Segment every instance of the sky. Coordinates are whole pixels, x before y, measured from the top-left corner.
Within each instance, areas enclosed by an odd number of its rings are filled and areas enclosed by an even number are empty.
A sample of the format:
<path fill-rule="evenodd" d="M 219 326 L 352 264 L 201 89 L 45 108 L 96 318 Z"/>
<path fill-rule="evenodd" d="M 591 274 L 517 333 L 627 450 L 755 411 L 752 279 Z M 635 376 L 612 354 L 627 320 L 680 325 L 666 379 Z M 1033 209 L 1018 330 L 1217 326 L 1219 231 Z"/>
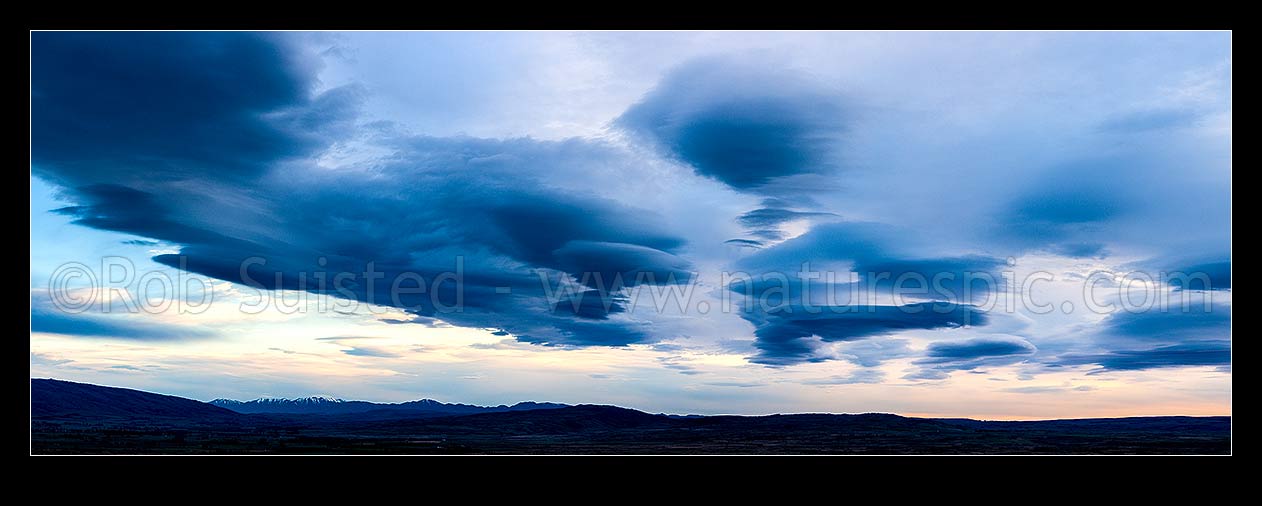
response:
<path fill-rule="evenodd" d="M 1231 35 L 1219 32 L 35 32 L 31 33 L 31 375 L 154 391 L 204 400 L 321 395 L 386 402 L 422 399 L 481 404 L 539 401 L 610 404 L 666 413 L 888 412 L 917 416 L 1015 419 L 1231 414 Z"/>

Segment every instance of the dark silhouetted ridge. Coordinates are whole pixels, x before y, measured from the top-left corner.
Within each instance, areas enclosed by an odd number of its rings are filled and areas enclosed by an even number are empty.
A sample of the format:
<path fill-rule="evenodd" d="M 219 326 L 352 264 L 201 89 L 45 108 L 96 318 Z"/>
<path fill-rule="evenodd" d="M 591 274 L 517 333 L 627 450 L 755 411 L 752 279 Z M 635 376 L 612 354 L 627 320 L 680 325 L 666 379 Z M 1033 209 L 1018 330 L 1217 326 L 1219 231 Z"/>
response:
<path fill-rule="evenodd" d="M 322 397 L 257 401 L 262 408 L 313 409 L 357 403 L 375 408 L 364 412 L 237 413 L 203 402 L 140 391 L 45 379 L 32 379 L 32 451 L 38 453 L 498 453 L 521 454 L 548 453 L 795 454 L 828 453 L 859 454 L 1229 454 L 1231 450 L 1231 417 L 1149 417 L 1008 422 L 904 417 L 892 414 L 784 414 L 761 416 L 671 416 L 606 405 L 562 406 L 536 403 L 483 407 L 426 400 L 395 404 L 379 404 Z"/>
<path fill-rule="evenodd" d="M 145 392 L 137 390 L 102 386 L 51 379 L 31 379 L 31 417 L 36 418 L 69 417 L 94 418 L 135 418 L 139 417 L 180 418 L 200 421 L 233 419 L 239 417 L 237 413 L 199 401 L 174 396 Z"/>

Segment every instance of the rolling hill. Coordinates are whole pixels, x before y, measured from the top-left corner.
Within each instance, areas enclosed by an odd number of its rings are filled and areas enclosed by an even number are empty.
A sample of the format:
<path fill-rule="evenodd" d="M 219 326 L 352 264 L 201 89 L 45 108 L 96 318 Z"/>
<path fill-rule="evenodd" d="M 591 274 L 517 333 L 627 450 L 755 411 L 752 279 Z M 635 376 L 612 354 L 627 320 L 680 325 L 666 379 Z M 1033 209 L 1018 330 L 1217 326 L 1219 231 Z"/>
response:
<path fill-rule="evenodd" d="M 485 408 L 473 413 L 443 413 L 426 409 L 456 406 L 458 411 L 472 406 L 422 401 L 408 408 L 374 409 L 359 412 L 239 413 L 200 401 L 127 389 L 45 379 L 31 379 L 32 451 L 36 453 L 221 453 L 340 454 L 345 453 L 434 454 L 486 453 L 491 454 L 965 454 L 1229 454 L 1231 450 L 1231 417 L 1148 417 L 1017 422 L 916 418 L 887 414 L 788 414 L 761 416 L 667 416 L 607 405 L 546 406 L 541 409 L 510 409 L 531 404 Z M 310 397 L 295 404 L 335 405 L 348 402 Z M 364 402 L 354 409 L 380 405 Z"/>
<path fill-rule="evenodd" d="M 239 417 L 238 413 L 202 402 L 184 398 L 129 389 L 109 387 L 51 379 L 31 379 L 31 415 L 34 419 L 65 417 L 92 418 L 166 418 L 196 420 L 230 420 Z"/>

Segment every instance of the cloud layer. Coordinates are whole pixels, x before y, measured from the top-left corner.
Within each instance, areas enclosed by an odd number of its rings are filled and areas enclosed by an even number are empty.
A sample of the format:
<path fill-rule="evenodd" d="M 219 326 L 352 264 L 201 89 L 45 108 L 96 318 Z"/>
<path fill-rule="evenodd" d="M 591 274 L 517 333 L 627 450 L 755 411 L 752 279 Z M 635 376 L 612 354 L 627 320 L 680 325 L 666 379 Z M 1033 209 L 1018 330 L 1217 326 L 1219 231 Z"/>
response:
<path fill-rule="evenodd" d="M 56 186 L 67 206 L 50 210 L 86 227 L 126 234 L 133 245 L 169 245 L 179 253 L 157 253 L 155 262 L 262 290 L 303 290 L 407 310 L 411 317 L 387 322 L 483 328 L 528 344 L 577 347 L 700 341 L 712 349 L 725 339 L 753 339 L 743 351 L 751 362 L 778 367 L 843 359 L 866 369 L 904 359 L 912 380 L 941 380 L 954 372 L 1019 365 L 1035 372 L 1077 366 L 1105 372 L 1188 366 L 1224 366 L 1230 363 L 1230 159 L 1221 142 L 1223 117 L 1230 146 L 1230 99 L 1215 91 L 1225 72 L 1132 76 L 1089 60 L 1078 73 L 1064 71 L 1063 56 L 1047 56 L 1049 77 L 1020 87 L 999 69 L 898 69 L 896 74 L 925 78 L 884 90 L 840 69 L 765 54 L 709 55 L 663 66 L 600 134 L 554 139 L 419 132 L 365 113 L 375 90 L 366 84 L 327 82 L 330 47 L 295 34 L 225 33 L 36 33 L 32 34 L 32 174 Z M 1061 336 L 1070 325 L 1047 317 L 1021 328 L 996 326 L 1005 319 L 980 302 L 1010 287 L 1003 273 L 1021 258 L 1075 272 L 1135 265 L 1204 274 L 1210 286 L 1161 286 L 1214 299 L 1200 312 L 1147 311 L 1072 321 L 1083 338 L 1068 344 Z M 647 311 L 629 299 L 636 288 L 672 288 L 701 282 L 703 297 L 737 296 L 735 312 Z M 31 330 L 71 335 L 152 338 L 162 331 L 79 315 L 73 318 L 36 308 Z M 1091 83 L 1051 81 L 1054 75 L 1081 75 L 1126 87 L 1131 103 L 1078 91 Z M 883 381 L 884 372 L 865 370 L 831 379 L 832 385 Z M 389 359 L 391 352 L 355 345 L 345 355 Z M 317 283 L 310 274 L 352 273 L 341 282 Z M 744 280 L 721 286 L 719 272 L 745 273 Z M 994 75 L 993 88 L 972 87 L 976 75 Z M 802 284 L 802 276 L 817 271 L 839 275 Z M 1143 95 L 1157 77 L 1169 85 Z"/>

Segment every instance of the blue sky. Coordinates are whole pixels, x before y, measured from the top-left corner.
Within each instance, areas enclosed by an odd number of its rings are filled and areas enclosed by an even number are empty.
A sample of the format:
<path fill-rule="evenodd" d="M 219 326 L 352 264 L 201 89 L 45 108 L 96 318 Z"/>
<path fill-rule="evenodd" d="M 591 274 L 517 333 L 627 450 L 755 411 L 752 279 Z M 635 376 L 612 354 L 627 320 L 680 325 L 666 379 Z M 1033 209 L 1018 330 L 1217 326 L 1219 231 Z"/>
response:
<path fill-rule="evenodd" d="M 751 414 L 790 411 L 866 411 L 1000 418 L 1230 413 L 1231 37 L 1223 32 L 612 32 L 88 33 L 32 33 L 31 374 L 152 390 L 199 398 L 313 395 L 393 401 L 423 398 L 494 404 L 524 400 L 612 403 L 653 411 Z M 1166 282 L 1172 271 L 1198 275 L 1209 287 Z"/>

